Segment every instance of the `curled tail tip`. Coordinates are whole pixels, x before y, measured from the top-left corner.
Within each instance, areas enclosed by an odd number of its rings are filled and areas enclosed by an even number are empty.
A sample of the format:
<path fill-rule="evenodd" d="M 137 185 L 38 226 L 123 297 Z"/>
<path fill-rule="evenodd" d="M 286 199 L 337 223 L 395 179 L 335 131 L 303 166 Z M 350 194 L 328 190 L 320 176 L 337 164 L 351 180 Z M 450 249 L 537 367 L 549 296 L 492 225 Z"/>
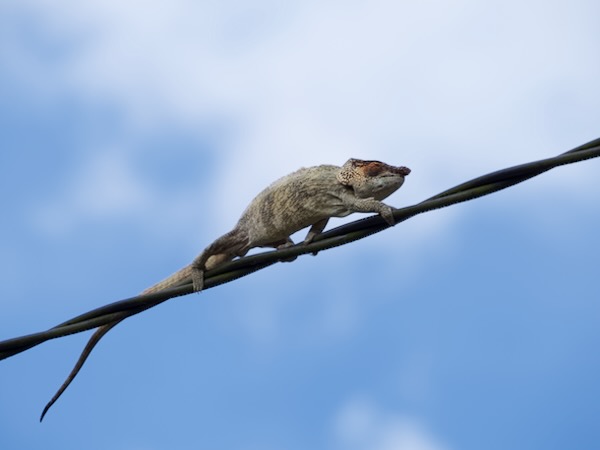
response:
<path fill-rule="evenodd" d="M 63 384 L 46 405 L 43 410 L 39 420 L 41 424 L 45 416 L 49 410 L 65 391 L 70 384 L 78 373 L 81 366 L 78 367 L 76 366 L 72 373 L 71 373 Z"/>
<path fill-rule="evenodd" d="M 44 408 L 39 419 L 39 421 L 41 424 L 46 414 L 49 410 L 53 403 L 52 401 L 48 403 Z"/>
<path fill-rule="evenodd" d="M 46 415 L 47 413 L 54 404 L 62 394 L 66 388 L 67 387 L 63 385 L 52 398 L 45 406 L 40 416 L 39 421 L 41 423 Z"/>
<path fill-rule="evenodd" d="M 105 334 L 122 320 L 122 319 L 113 323 L 99 327 L 90 338 L 75 365 L 61 386 L 44 408 L 40 417 L 40 423 L 42 422 L 46 414 L 49 410 L 65 391 L 77 375 L 95 346 L 98 342 Z"/>

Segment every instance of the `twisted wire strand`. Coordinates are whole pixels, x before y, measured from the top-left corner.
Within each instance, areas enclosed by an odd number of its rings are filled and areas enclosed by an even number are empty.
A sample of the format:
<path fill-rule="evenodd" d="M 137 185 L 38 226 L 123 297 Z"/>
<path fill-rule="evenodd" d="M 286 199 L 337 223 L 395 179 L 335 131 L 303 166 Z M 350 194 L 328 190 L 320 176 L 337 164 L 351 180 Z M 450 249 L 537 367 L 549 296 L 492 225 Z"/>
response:
<path fill-rule="evenodd" d="M 468 181 L 445 191 L 417 204 L 394 210 L 393 214 L 397 224 L 422 213 L 478 198 L 517 184 L 561 165 L 570 164 L 600 156 L 600 138 L 557 156 L 503 169 Z M 192 282 L 183 281 L 180 285 L 155 293 L 137 296 L 112 303 L 77 316 L 48 330 L 6 340 L 0 342 L 0 360 L 13 356 L 49 340 L 77 333 L 109 324 L 113 324 L 158 305 L 169 299 L 193 293 Z M 335 228 L 317 236 L 313 242 L 307 245 L 299 244 L 289 248 L 264 252 L 246 257 L 224 264 L 205 274 L 205 289 L 209 289 L 247 275 L 293 256 L 317 252 L 350 243 L 386 229 L 390 227 L 380 216 L 370 216 Z"/>

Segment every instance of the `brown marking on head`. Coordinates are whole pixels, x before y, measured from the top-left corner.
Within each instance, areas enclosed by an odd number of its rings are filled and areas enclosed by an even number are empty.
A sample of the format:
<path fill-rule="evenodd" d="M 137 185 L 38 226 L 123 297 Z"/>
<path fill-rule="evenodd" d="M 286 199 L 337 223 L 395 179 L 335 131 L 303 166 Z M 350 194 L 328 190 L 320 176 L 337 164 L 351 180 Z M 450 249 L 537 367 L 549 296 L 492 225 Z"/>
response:
<path fill-rule="evenodd" d="M 401 166 L 398 167 L 389 165 L 379 161 L 362 161 L 359 167 L 362 171 L 365 176 L 370 177 L 375 177 L 383 175 L 387 173 L 403 176 L 409 175 L 410 171 L 407 167 Z"/>
<path fill-rule="evenodd" d="M 392 166 L 376 160 L 363 160 L 351 158 L 343 166 L 338 176 L 340 183 L 344 185 L 349 185 L 357 182 L 361 179 L 372 178 L 383 176 L 387 173 L 391 175 L 407 176 L 411 171 L 410 169 L 404 166 Z"/>

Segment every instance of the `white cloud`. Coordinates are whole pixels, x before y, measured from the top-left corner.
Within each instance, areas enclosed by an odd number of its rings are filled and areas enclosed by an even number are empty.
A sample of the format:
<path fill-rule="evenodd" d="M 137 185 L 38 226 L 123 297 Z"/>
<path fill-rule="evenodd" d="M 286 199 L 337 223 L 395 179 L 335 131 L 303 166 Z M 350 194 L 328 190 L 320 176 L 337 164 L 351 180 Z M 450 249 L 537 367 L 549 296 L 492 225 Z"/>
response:
<path fill-rule="evenodd" d="M 403 189 L 389 201 L 398 205 L 413 203 L 470 178 L 514 164 L 553 155 L 595 137 L 600 94 L 596 87 L 600 72 L 600 60 L 595 56 L 600 38 L 593 19 L 596 3 L 588 1 L 543 3 L 510 1 L 486 3 L 466 0 L 451 3 L 434 0 L 419 2 L 312 2 L 283 6 L 275 2 L 195 2 L 188 0 L 135 2 L 58 0 L 50 3 L 31 0 L 22 2 L 48 36 L 73 42 L 68 55 L 42 67 L 26 64 L 28 83 L 37 76 L 37 84 L 93 101 L 112 100 L 126 115 L 126 129 L 120 151 L 125 152 L 132 139 L 173 123 L 195 129 L 214 116 L 226 117 L 234 124 L 235 136 L 219 155 L 211 182 L 200 179 L 194 192 L 210 192 L 214 230 L 229 228 L 253 196 L 276 178 L 303 166 L 324 163 L 342 163 L 351 156 L 408 165 L 414 170 Z M 92 187 L 94 177 L 76 177 L 83 185 L 72 185 L 71 192 L 97 193 L 89 204 L 78 194 L 57 201 L 72 208 L 51 220 L 70 220 L 144 209 L 135 203 L 161 196 L 141 183 L 132 170 L 120 172 L 119 187 L 130 193 L 121 199 L 110 187 Z M 571 191 L 580 195 L 594 195 L 589 183 L 599 183 L 592 167 L 563 171 L 559 183 L 543 176 L 539 189 Z M 438 215 L 436 226 L 448 228 L 456 214 Z"/>
<path fill-rule="evenodd" d="M 468 0 L 450 3 L 433 0 L 415 3 L 388 2 L 316 2 L 283 8 L 265 0 L 248 7 L 242 2 L 200 3 L 187 0 L 136 2 L 62 0 L 50 3 L 30 2 L 29 7 L 41 14 L 51 32 L 84 36 L 83 44 L 63 66 L 56 81 L 86 97 L 114 97 L 130 114 L 131 121 L 143 129 L 172 120 L 192 126 L 210 115 L 223 113 L 236 118 L 242 131 L 222 170 L 239 177 L 260 173 L 261 180 L 249 180 L 255 191 L 276 175 L 298 167 L 327 160 L 343 162 L 350 154 L 411 163 L 419 169 L 418 175 L 434 186 L 454 179 L 451 174 L 470 174 L 469 169 L 479 170 L 548 155 L 557 138 L 566 143 L 578 144 L 583 134 L 570 135 L 568 122 L 560 132 L 551 126 L 552 107 L 572 108 L 571 118 L 581 108 L 598 103 L 597 81 L 600 64 L 594 56 L 599 38 L 590 14 L 594 2 L 556 2 L 551 5 L 515 2 L 482 3 Z M 559 107 L 558 98 L 569 100 Z"/>
<path fill-rule="evenodd" d="M 100 223 L 105 221 L 119 223 L 149 218 L 144 221 L 143 232 L 151 234 L 155 234 L 164 239 L 170 236 L 181 239 L 192 245 L 199 246 L 199 225 L 206 225 L 204 205 L 210 203 L 202 199 L 202 191 L 197 189 L 175 194 L 171 191 L 160 191 L 159 185 L 146 178 L 136 165 L 135 155 L 120 148 L 107 148 L 93 153 L 82 162 L 57 190 L 40 199 L 39 203 L 31 205 L 31 221 L 37 229 L 50 235 L 64 235 L 72 231 L 86 222 Z"/>
<path fill-rule="evenodd" d="M 132 215 L 147 207 L 150 201 L 149 190 L 135 174 L 125 152 L 109 151 L 95 153 L 72 179 L 67 181 L 59 197 L 39 206 L 35 214 L 35 222 L 40 228 L 52 233 L 64 233 L 70 231 L 75 224 L 84 217 L 96 220 Z"/>
<path fill-rule="evenodd" d="M 355 399 L 343 406 L 337 414 L 334 420 L 334 434 L 339 448 L 355 450 L 446 450 L 450 448 L 442 443 L 416 419 L 403 415 L 387 411 L 383 411 L 371 402 L 363 399 Z"/>

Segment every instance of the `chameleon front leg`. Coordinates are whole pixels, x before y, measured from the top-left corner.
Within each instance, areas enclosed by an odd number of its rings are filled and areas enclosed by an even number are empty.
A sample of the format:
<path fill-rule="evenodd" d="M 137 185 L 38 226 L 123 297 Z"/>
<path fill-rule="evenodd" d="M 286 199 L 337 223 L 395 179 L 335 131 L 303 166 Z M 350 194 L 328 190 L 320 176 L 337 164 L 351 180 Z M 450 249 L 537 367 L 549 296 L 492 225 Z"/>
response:
<path fill-rule="evenodd" d="M 342 197 L 342 200 L 347 208 L 352 212 L 371 212 L 380 214 L 383 219 L 391 226 L 395 226 L 395 220 L 393 216 L 393 208 L 380 201 L 373 198 L 359 198 L 349 195 Z"/>

